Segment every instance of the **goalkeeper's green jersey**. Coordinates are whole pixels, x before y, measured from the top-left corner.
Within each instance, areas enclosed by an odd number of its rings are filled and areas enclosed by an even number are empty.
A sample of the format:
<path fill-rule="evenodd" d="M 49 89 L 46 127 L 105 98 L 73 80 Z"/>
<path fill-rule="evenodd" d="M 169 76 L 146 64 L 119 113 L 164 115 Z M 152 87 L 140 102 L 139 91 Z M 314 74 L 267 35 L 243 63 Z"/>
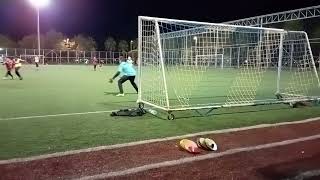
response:
<path fill-rule="evenodd" d="M 119 65 L 118 70 L 121 74 L 121 75 L 130 76 L 136 76 L 136 71 L 133 66 L 133 64 L 127 62 L 123 62 Z"/>

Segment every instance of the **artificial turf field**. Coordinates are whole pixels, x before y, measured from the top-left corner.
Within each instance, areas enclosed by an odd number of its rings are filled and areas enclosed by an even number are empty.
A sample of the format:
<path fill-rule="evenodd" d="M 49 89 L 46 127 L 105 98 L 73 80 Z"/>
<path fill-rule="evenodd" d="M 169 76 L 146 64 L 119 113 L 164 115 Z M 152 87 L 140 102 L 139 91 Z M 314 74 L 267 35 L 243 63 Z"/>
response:
<path fill-rule="evenodd" d="M 320 116 L 320 107 L 291 108 L 286 105 L 272 105 L 235 108 L 224 108 L 216 110 L 210 116 L 201 116 L 193 111 L 179 112 L 175 114 L 177 119 L 173 121 L 166 120 L 166 115 L 159 114 L 160 118 L 149 114 L 141 117 L 110 117 L 108 111 L 129 107 L 136 107 L 137 94 L 128 82 L 124 87 L 127 93 L 125 97 L 114 97 L 118 91 L 116 83 L 112 84 L 106 82 L 115 72 L 116 66 L 105 66 L 94 72 L 91 66 L 72 65 L 42 66 L 38 72 L 33 66 L 23 66 L 21 70 L 24 80 L 0 80 L 0 159 L 8 159 L 16 157 L 24 157 L 42 154 L 111 144 L 115 144 L 155 138 L 164 137 L 217 129 L 246 126 L 257 124 L 299 120 L 312 117 Z M 202 96 L 206 96 L 208 87 L 200 84 Z M 1 67 L 0 74 L 5 74 L 5 70 Z"/>

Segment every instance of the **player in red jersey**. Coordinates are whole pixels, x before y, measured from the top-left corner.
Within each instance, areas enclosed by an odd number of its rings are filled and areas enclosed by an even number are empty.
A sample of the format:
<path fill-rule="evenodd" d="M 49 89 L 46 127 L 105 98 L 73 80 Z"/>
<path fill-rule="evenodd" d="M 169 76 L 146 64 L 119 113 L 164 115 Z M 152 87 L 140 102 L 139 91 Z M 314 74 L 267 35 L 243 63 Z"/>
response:
<path fill-rule="evenodd" d="M 10 76 L 12 80 L 13 78 L 13 77 L 11 73 L 11 70 L 14 69 L 15 63 L 13 60 L 7 57 L 4 63 L 5 67 L 6 65 L 7 72 L 5 76 L 4 75 L 3 79 L 7 79 L 8 76 Z"/>

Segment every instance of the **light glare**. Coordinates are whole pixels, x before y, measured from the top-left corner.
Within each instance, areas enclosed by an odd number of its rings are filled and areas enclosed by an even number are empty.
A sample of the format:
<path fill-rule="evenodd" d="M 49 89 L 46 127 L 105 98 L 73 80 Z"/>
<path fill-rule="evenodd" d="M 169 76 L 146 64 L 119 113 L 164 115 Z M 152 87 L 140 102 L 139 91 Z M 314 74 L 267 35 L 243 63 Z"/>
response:
<path fill-rule="evenodd" d="M 51 0 L 29 0 L 32 5 L 37 8 L 41 8 L 49 5 L 50 1 Z"/>

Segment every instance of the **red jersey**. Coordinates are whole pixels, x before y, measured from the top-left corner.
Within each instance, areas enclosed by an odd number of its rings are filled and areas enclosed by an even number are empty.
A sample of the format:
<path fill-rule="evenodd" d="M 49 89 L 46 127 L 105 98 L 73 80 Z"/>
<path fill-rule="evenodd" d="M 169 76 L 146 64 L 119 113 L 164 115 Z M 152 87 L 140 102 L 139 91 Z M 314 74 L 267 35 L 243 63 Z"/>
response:
<path fill-rule="evenodd" d="M 5 62 L 4 63 L 6 67 L 7 70 L 9 71 L 13 69 L 15 64 L 15 62 L 9 58 L 6 58 Z"/>

